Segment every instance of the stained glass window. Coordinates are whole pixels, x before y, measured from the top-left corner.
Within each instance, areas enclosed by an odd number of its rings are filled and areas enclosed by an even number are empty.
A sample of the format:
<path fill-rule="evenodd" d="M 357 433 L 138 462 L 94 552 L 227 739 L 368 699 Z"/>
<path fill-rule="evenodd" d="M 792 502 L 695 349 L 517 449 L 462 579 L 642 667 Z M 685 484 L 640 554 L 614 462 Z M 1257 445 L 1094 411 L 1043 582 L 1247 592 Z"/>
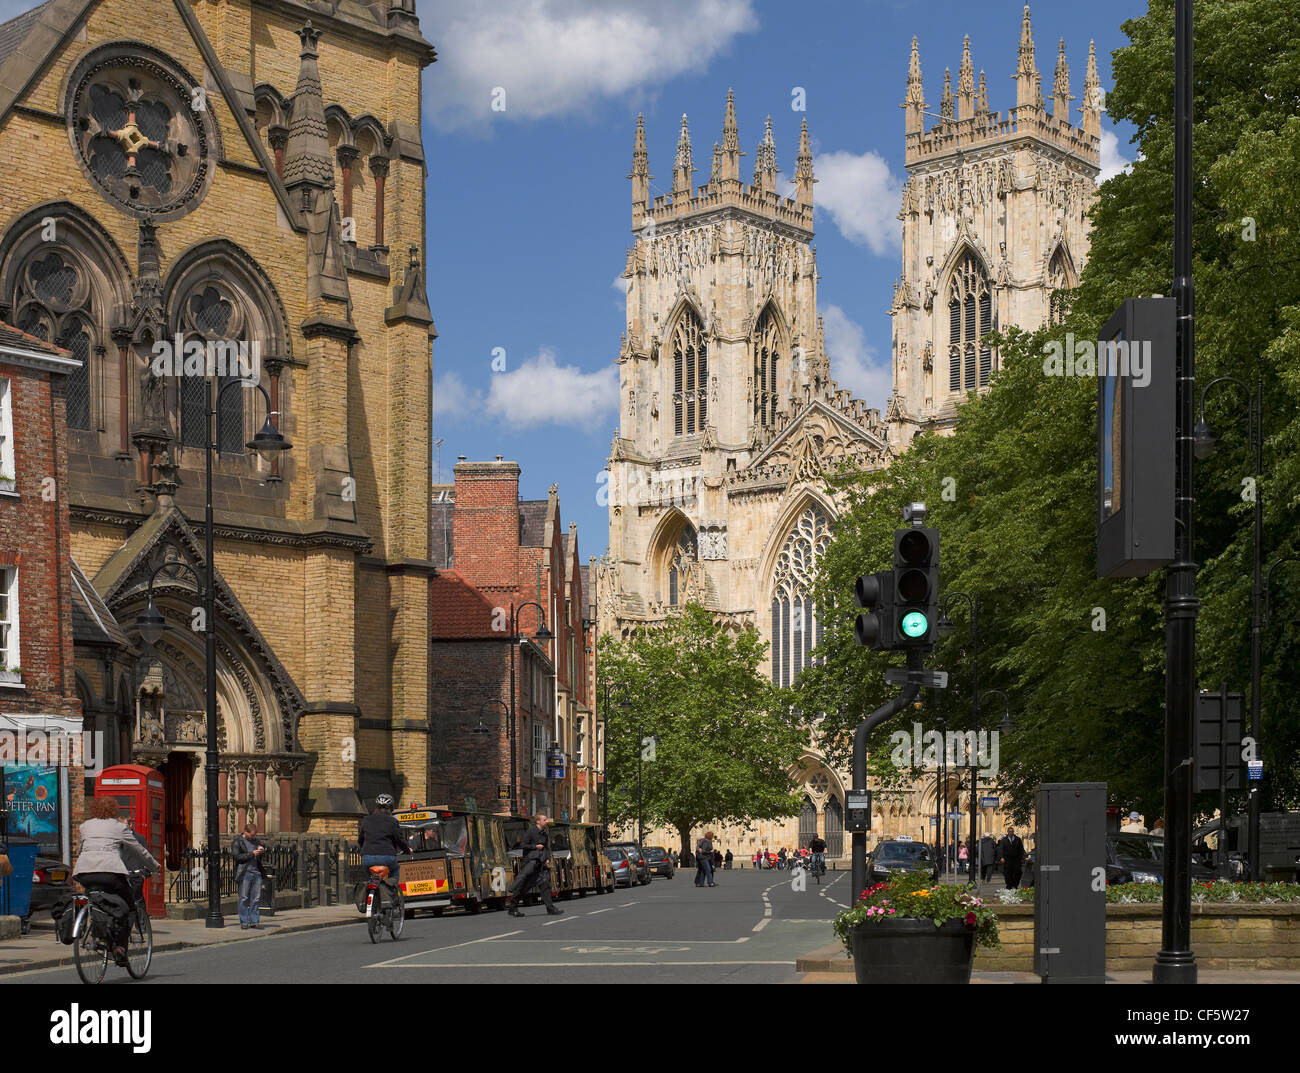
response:
<path fill-rule="evenodd" d="M 952 275 L 949 291 L 949 391 L 968 391 L 986 387 L 990 381 L 992 369 L 992 350 L 981 340 L 993 330 L 991 292 L 988 276 L 976 256 L 968 252 L 958 263 Z"/>
<path fill-rule="evenodd" d="M 822 627 L 811 593 L 818 565 L 830 540 L 830 520 L 819 506 L 811 505 L 800 515 L 777 559 L 772 597 L 772 674 L 774 683 L 783 687 L 791 686 L 805 666 L 811 665 L 813 649 L 822 641 Z"/>
<path fill-rule="evenodd" d="M 674 386 L 674 435 L 690 435 L 703 431 L 707 420 L 707 397 L 708 375 L 707 347 L 701 322 L 693 311 L 687 310 L 679 320 L 673 336 Z"/>

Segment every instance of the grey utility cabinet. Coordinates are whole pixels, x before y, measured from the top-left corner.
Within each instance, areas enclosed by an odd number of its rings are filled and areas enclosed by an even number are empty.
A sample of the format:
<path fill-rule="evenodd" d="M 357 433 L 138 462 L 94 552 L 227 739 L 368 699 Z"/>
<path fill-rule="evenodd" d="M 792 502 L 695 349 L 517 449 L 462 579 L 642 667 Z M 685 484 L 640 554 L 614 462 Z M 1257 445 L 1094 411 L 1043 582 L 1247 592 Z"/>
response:
<path fill-rule="evenodd" d="M 1045 983 L 1105 983 L 1106 873 L 1106 783 L 1059 783 L 1039 785 L 1035 870 L 1034 933 L 1035 971 Z"/>

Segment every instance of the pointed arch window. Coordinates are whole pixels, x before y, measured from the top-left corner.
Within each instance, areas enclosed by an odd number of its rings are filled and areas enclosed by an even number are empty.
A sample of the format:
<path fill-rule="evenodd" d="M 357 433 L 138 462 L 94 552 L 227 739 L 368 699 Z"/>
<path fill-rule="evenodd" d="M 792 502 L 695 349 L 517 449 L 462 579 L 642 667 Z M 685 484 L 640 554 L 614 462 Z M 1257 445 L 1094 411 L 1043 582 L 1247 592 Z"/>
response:
<path fill-rule="evenodd" d="M 1051 325 L 1062 324 L 1068 311 L 1068 301 L 1067 292 L 1072 285 L 1062 250 L 1058 248 L 1051 260 L 1048 271 L 1048 283 L 1049 299 L 1048 320 Z"/>
<path fill-rule="evenodd" d="M 806 847 L 817 834 L 817 810 L 811 798 L 805 794 L 800 810 L 799 821 L 799 847 Z"/>
<path fill-rule="evenodd" d="M 764 311 L 756 326 L 753 337 L 753 374 L 754 418 L 756 427 L 770 427 L 775 425 L 779 395 L 778 378 L 781 344 L 775 317 L 770 307 Z"/>
<path fill-rule="evenodd" d="M 66 387 L 67 423 L 70 428 L 89 430 L 92 426 L 91 354 L 97 355 L 97 337 L 90 289 L 87 278 L 73 259 L 60 250 L 36 253 L 21 275 L 15 304 L 18 311 L 14 325 L 26 333 L 65 349 L 82 362 L 80 367 L 68 373 Z"/>
<path fill-rule="evenodd" d="M 675 607 L 680 606 L 686 591 L 686 577 L 691 565 L 698 560 L 698 540 L 695 528 L 688 523 L 683 529 L 672 551 L 668 567 L 668 586 L 669 594 L 668 605 Z"/>
<path fill-rule="evenodd" d="M 975 254 L 966 253 L 954 268 L 949 288 L 949 391 L 954 392 L 976 390 L 987 386 L 991 379 L 993 351 L 982 339 L 993 330 L 991 288 L 987 273 Z"/>
<path fill-rule="evenodd" d="M 673 334 L 672 346 L 674 375 L 673 401 L 674 409 L 674 434 L 678 436 L 695 434 L 704 430 L 707 419 L 708 366 L 707 349 L 702 323 L 693 310 L 687 310 L 679 320 Z"/>
<path fill-rule="evenodd" d="M 187 350 L 190 340 L 202 345 L 214 342 L 230 343 L 229 352 L 218 365 L 228 365 L 245 324 L 240 305 L 233 295 L 209 282 L 196 287 L 183 304 L 181 318 L 187 330 Z M 209 407 L 207 395 L 208 368 L 205 353 L 203 374 L 189 372 L 178 378 L 177 399 L 180 441 L 183 446 L 206 447 L 209 431 Z M 243 392 L 232 391 L 222 400 L 217 431 L 217 448 L 222 453 L 243 453 L 245 440 Z M 222 387 L 239 377 L 231 375 L 216 375 L 213 384 L 213 400 L 217 398 Z"/>
<path fill-rule="evenodd" d="M 812 663 L 812 650 L 822 642 L 822 625 L 811 595 L 817 568 L 829 542 L 831 533 L 830 521 L 823 508 L 813 503 L 799 516 L 777 559 L 771 604 L 772 678 L 775 685 L 790 687 L 804 668 Z"/>

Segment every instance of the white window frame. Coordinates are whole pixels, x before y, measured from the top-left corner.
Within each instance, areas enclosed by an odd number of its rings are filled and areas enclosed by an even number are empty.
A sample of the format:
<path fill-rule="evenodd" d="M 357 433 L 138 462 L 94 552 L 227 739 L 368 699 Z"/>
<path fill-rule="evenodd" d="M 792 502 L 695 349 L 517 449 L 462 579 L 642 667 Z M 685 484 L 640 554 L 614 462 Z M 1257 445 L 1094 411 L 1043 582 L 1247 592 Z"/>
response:
<path fill-rule="evenodd" d="M 585 766 L 585 718 L 578 715 L 575 719 L 575 766 L 580 767 Z"/>
<path fill-rule="evenodd" d="M 0 492 L 16 492 L 16 469 L 12 407 L 12 389 L 11 380 L 7 378 L 0 378 Z"/>
<path fill-rule="evenodd" d="M 0 672 L 5 672 L 5 676 L 11 682 L 19 680 L 12 677 L 9 668 L 20 667 L 20 654 L 18 569 L 16 565 L 0 565 L 0 595 L 3 599 L 0 603 L 0 613 L 9 617 L 0 619 L 8 628 L 7 641 L 0 650 Z"/>

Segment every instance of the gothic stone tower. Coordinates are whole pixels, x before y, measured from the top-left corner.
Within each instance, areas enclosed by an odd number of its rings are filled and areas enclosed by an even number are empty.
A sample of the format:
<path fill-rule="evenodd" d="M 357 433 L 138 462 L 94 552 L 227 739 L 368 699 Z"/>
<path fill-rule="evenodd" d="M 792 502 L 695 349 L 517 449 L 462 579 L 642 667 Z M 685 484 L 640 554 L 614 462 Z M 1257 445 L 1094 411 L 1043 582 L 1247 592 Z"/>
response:
<path fill-rule="evenodd" d="M 997 354 L 980 341 L 991 329 L 1014 324 L 1030 330 L 1061 314 L 1059 289 L 1076 285 L 1088 251 L 1088 220 L 1100 162 L 1100 94 L 1094 47 L 1090 48 L 1079 127 L 1071 125 L 1069 75 L 1063 39 L 1059 45 L 1050 113 L 1046 110 L 1026 5 L 1023 17 L 1016 81 L 1016 106 L 1005 115 L 990 111 L 984 71 L 975 82 L 968 36 L 964 44 L 955 99 L 946 69 L 938 122 L 928 129 L 917 41 L 913 38 L 905 102 L 906 181 L 899 218 L 903 221 L 902 271 L 891 303 L 894 394 L 886 411 L 900 445 L 921 429 L 952 427 L 956 405 L 968 391 L 984 389 L 997 365 Z"/>

